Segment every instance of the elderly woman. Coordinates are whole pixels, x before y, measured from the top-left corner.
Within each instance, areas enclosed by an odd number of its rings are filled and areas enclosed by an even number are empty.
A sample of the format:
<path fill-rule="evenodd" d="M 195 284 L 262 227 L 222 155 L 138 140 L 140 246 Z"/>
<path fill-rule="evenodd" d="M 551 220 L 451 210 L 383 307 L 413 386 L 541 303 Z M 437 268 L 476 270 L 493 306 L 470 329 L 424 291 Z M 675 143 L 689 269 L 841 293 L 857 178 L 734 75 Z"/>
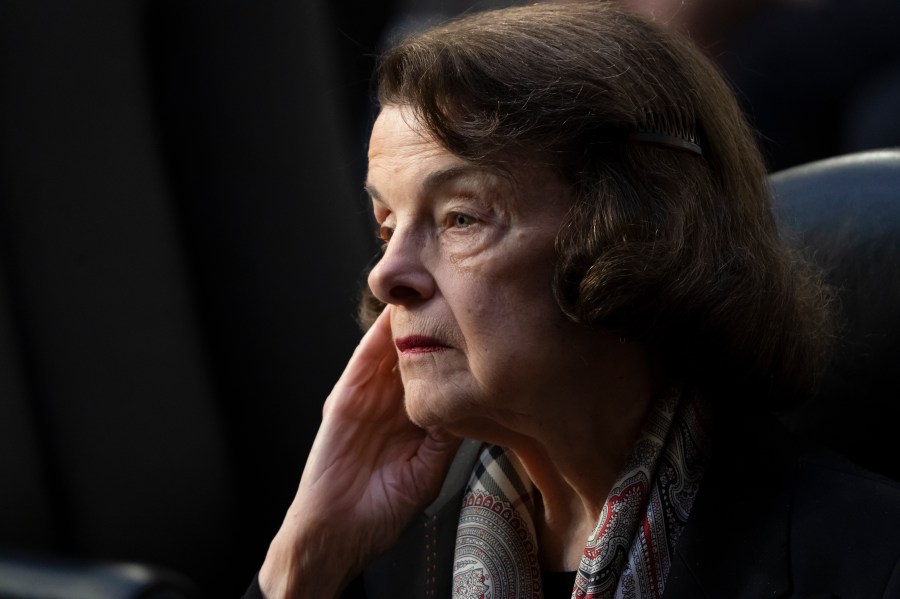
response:
<path fill-rule="evenodd" d="M 367 183 L 384 253 L 371 271 L 364 319 L 374 320 L 325 405 L 324 418 L 293 502 L 248 597 L 436 597 L 509 599 L 567 597 L 753 597 L 831 593 L 848 598 L 900 594 L 900 490 L 832 457 L 800 448 L 763 414 L 766 408 L 803 397 L 821 367 L 830 333 L 826 291 L 809 269 L 779 243 L 760 158 L 727 86 L 690 44 L 603 2 L 567 6 L 543 5 L 476 14 L 405 40 L 384 55 L 378 74 L 381 111 L 372 130 Z"/>

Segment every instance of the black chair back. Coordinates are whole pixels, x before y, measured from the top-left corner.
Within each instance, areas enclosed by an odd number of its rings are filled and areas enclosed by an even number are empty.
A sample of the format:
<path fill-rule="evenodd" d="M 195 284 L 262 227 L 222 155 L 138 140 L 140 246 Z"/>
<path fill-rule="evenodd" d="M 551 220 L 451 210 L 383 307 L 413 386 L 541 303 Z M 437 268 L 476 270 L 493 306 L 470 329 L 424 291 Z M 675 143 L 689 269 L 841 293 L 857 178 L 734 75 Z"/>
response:
<path fill-rule="evenodd" d="M 774 174 L 770 179 L 776 211 L 786 234 L 808 249 L 813 260 L 824 270 L 827 282 L 836 288 L 841 325 L 834 359 L 814 400 L 783 415 L 784 422 L 797 433 L 832 448 L 869 469 L 900 480 L 900 461 L 896 460 L 895 435 L 900 416 L 900 391 L 895 370 L 900 364 L 900 148 L 853 154 L 803 165 Z"/>

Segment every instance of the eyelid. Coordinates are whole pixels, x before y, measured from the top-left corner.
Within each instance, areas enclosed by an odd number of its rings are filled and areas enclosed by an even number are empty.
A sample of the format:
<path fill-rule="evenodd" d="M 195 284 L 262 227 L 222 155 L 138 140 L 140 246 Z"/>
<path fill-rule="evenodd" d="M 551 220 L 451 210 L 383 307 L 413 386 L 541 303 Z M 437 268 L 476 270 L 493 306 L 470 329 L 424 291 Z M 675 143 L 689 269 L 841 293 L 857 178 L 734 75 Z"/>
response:
<path fill-rule="evenodd" d="M 384 222 L 391 215 L 391 211 L 383 205 L 378 202 L 373 202 L 373 215 L 376 221 L 380 224 Z"/>
<path fill-rule="evenodd" d="M 379 202 L 373 202 L 375 224 L 374 237 L 380 242 L 383 250 L 387 245 L 394 231 L 394 227 L 390 221 L 393 213 Z"/>

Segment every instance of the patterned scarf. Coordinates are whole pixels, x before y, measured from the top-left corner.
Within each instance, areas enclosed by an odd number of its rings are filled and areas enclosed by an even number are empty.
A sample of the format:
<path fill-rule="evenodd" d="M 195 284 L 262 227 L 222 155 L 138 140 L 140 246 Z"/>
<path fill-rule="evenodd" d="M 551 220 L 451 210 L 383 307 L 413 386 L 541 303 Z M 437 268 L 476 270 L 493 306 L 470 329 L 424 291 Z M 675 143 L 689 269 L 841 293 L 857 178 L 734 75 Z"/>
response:
<path fill-rule="evenodd" d="M 573 599 L 661 598 L 672 562 L 675 545 L 686 522 L 705 469 L 709 444 L 699 398 L 693 394 L 681 398 L 681 393 L 673 393 L 656 401 L 626 466 L 612 488 L 583 553 L 572 595 Z M 535 529 L 532 519 L 534 500 L 529 479 L 517 458 L 503 447 L 486 445 L 468 482 L 458 528 L 454 561 L 453 599 L 543 599 Z"/>

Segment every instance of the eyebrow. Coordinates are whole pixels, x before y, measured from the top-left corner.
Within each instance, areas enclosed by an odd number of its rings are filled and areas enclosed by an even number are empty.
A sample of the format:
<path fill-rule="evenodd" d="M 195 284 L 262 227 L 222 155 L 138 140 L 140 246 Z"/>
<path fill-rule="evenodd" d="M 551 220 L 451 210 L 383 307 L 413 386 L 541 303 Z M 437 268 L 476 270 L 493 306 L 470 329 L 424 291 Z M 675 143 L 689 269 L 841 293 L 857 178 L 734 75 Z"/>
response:
<path fill-rule="evenodd" d="M 476 174 L 487 174 L 497 176 L 501 174 L 496 169 L 472 164 L 463 164 L 431 172 L 425 178 L 420 187 L 420 193 L 426 194 L 454 180 L 467 175 Z M 384 200 L 377 190 L 369 181 L 364 182 L 364 188 L 373 200 L 384 204 Z"/>

